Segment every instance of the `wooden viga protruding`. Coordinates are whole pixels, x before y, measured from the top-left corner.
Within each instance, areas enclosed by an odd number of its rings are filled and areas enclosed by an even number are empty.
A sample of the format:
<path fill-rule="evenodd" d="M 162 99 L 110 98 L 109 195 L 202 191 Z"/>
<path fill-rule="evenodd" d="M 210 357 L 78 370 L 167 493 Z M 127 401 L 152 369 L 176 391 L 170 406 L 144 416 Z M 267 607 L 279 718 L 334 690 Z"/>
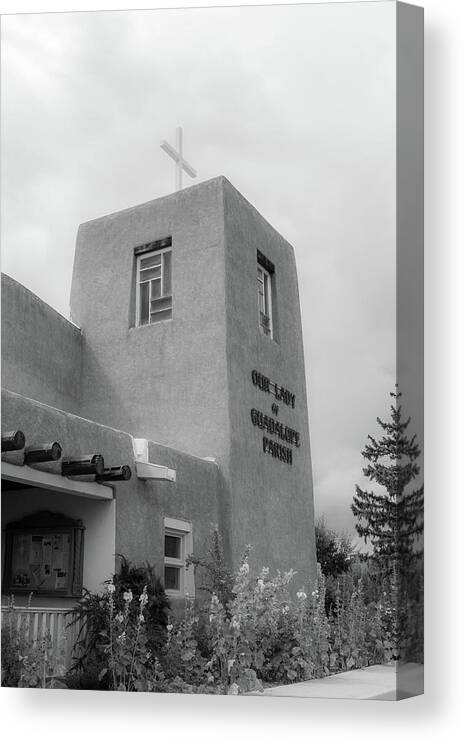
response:
<path fill-rule="evenodd" d="M 62 476 L 84 476 L 93 475 L 100 476 L 104 474 L 104 457 L 100 454 L 90 454 L 82 456 L 65 458 L 62 462 Z"/>
<path fill-rule="evenodd" d="M 18 430 L 14 431 L 9 431 L 1 434 L 1 449 L 2 453 L 5 452 L 22 450 L 25 445 L 25 436 L 22 430 Z"/>
<path fill-rule="evenodd" d="M 52 442 L 37 446 L 35 445 L 25 448 L 24 464 L 39 463 L 57 461 L 61 458 L 62 452 L 62 446 L 57 442 Z"/>
<path fill-rule="evenodd" d="M 96 482 L 128 481 L 131 478 L 132 474 L 131 468 L 127 465 L 122 465 L 118 466 L 110 467 L 105 467 L 103 475 L 96 475 Z"/>

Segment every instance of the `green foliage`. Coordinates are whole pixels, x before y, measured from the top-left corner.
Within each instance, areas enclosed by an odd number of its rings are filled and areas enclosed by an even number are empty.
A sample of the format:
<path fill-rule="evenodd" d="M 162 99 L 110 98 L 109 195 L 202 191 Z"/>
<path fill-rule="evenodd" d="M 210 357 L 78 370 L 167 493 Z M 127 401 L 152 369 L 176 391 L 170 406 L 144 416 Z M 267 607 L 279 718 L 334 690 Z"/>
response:
<path fill-rule="evenodd" d="M 83 596 L 76 605 L 74 609 L 75 617 L 72 621 L 80 626 L 78 637 L 73 650 L 74 663 L 66 676 L 66 683 L 70 688 L 104 690 L 108 689 L 108 677 L 101 676 L 101 671 L 105 667 L 106 661 L 101 646 L 101 633 L 107 625 L 109 613 L 108 608 L 108 597 L 106 593 L 92 593 L 86 590 Z"/>
<path fill-rule="evenodd" d="M 285 617 L 288 604 L 287 588 L 295 573 L 291 571 L 283 574 L 279 573 L 271 579 L 267 569 L 263 569 L 258 577 L 251 578 L 247 553 L 238 571 L 233 588 L 234 596 L 226 608 L 216 595 L 212 596 L 209 615 L 209 634 L 211 645 L 210 669 L 216 681 L 231 692 L 242 692 L 259 688 L 258 677 L 272 671 L 271 661 L 281 649 L 279 633 L 286 625 Z"/>
<path fill-rule="evenodd" d="M 1 685 L 5 687 L 17 687 L 21 676 L 21 662 L 20 657 L 27 653 L 25 642 L 21 638 L 21 633 L 14 626 L 8 611 L 5 617 L 2 615 L 1 646 Z"/>
<path fill-rule="evenodd" d="M 125 560 L 122 574 L 109 581 L 103 594 L 85 596 L 83 602 L 89 635 L 80 669 L 68 674 L 65 685 L 70 688 L 93 688 L 134 691 L 236 694 L 263 689 L 263 684 L 286 684 L 407 657 L 419 661 L 421 654 L 421 635 L 405 649 L 405 633 L 414 636 L 421 616 L 414 614 L 419 602 L 402 604 L 396 573 L 379 581 L 370 574 L 370 561 L 353 560 L 349 569 L 336 577 L 325 577 L 319 565 L 313 587 L 294 590 L 294 570 L 272 576 L 265 567 L 258 575 L 252 575 L 249 566 L 248 547 L 232 583 L 223 592 L 225 605 L 214 591 L 207 607 L 198 608 L 194 600 L 188 597 L 182 618 L 170 620 L 157 635 L 157 643 L 150 643 L 149 587 L 140 578 L 153 573 L 152 569 L 142 573 Z M 56 683 L 49 636 L 32 646 L 27 643 L 27 635 L 14 638 L 13 623 L 6 621 L 3 633 L 6 648 L 2 671 L 2 684 L 52 687 Z M 333 581 L 334 595 L 330 612 L 326 610 L 327 579 Z M 224 589 L 225 582 L 221 573 L 217 584 Z"/>
<path fill-rule="evenodd" d="M 391 606 L 386 598 L 383 602 L 367 604 L 362 579 L 355 583 L 351 574 L 343 573 L 338 579 L 335 604 L 329 617 L 325 609 L 326 580 L 320 568 L 310 596 L 302 587 L 294 596 L 290 592 L 295 573 L 291 571 L 271 577 L 266 568 L 257 576 L 250 575 L 247 552 L 234 581 L 232 598 L 226 607 L 214 593 L 210 602 L 206 634 L 208 651 L 200 654 L 197 636 L 200 618 L 193 613 L 173 628 L 167 656 L 174 661 L 176 677 L 170 680 L 192 685 L 202 684 L 205 693 L 212 687 L 224 693 L 239 693 L 260 689 L 263 683 L 290 683 L 396 659 L 396 646 L 393 642 Z M 183 659 L 192 666 L 180 670 Z"/>
<path fill-rule="evenodd" d="M 347 535 L 343 534 L 339 535 L 334 530 L 329 528 L 326 523 L 324 518 L 320 518 L 315 525 L 316 546 L 317 560 L 325 577 L 331 576 L 336 577 L 340 574 L 347 571 L 350 565 L 351 559 L 354 554 L 354 548 L 350 539 Z"/>
<path fill-rule="evenodd" d="M 53 646 L 51 636 L 48 630 L 34 642 L 30 637 L 28 616 L 20 612 L 18 622 L 18 611 L 15 607 L 14 598 L 10 596 L 7 609 L 2 616 L 1 649 L 2 668 L 1 675 L 1 684 L 5 687 L 39 687 L 44 688 L 57 687 L 61 684 L 55 678 L 63 674 L 63 654 L 65 637 L 62 637 L 61 645 L 57 650 Z M 29 598 L 28 607 L 30 607 L 32 592 Z"/>
<path fill-rule="evenodd" d="M 348 571 L 357 555 L 351 540 L 346 534 L 339 534 L 334 530 L 329 528 L 322 516 L 315 525 L 315 531 L 317 560 L 325 577 L 325 603 L 326 611 L 329 616 L 333 610 L 339 577 Z"/>
<path fill-rule="evenodd" d="M 217 529 L 215 529 L 212 534 L 210 546 L 206 558 L 190 555 L 186 561 L 186 566 L 193 565 L 202 570 L 205 580 L 199 589 L 207 592 L 211 595 L 216 595 L 225 608 L 233 598 L 234 580 L 234 575 L 227 564 L 225 559 L 222 538 Z"/>
<path fill-rule="evenodd" d="M 183 691 L 178 689 L 192 687 L 204 687 L 204 692 L 213 692 L 213 679 L 208 671 L 206 656 L 202 652 L 202 648 L 206 648 L 206 639 L 203 625 L 203 613 L 196 610 L 194 600 L 188 597 L 185 601 L 185 610 L 183 618 L 172 623 L 169 623 L 167 628 L 168 634 L 166 645 L 159 654 L 159 667 L 162 671 L 165 684 L 175 692 L 192 692 L 187 690 Z"/>
<path fill-rule="evenodd" d="M 393 658 L 384 651 L 382 627 L 376 605 L 367 603 L 362 579 L 355 582 L 351 573 L 346 573 L 338 579 L 335 592 L 335 599 L 330 618 L 331 630 L 331 643 L 330 666 L 332 672 L 339 672 L 363 667 L 380 662 L 388 661 Z"/>
<path fill-rule="evenodd" d="M 369 441 L 362 452 L 362 456 L 370 463 L 362 470 L 365 475 L 386 491 L 379 494 L 363 490 L 357 485 L 351 509 L 357 520 L 356 527 L 358 535 L 371 542 L 373 550 L 373 559 L 380 576 L 391 576 L 396 569 L 399 577 L 408 573 L 419 554 L 416 548 L 418 539 L 423 532 L 423 486 L 407 492 L 406 488 L 418 475 L 420 471 L 417 460 L 421 452 L 416 440 L 416 436 L 408 437 L 406 433 L 410 420 L 402 421 L 402 408 L 399 402 L 401 395 L 398 391 L 390 394 L 395 400 L 395 405 L 391 405 L 391 422 L 384 422 L 378 417 L 377 421 L 384 433 L 378 440 L 368 435 Z"/>
<path fill-rule="evenodd" d="M 156 574 L 153 566 L 147 563 L 141 566 L 134 565 L 120 554 L 121 563 L 119 572 L 114 577 L 113 582 L 115 586 L 115 602 L 119 610 L 123 608 L 122 601 L 125 592 L 130 590 L 136 595 L 140 595 L 145 586 L 147 591 L 146 618 L 146 629 L 148 646 L 151 652 L 155 653 L 165 643 L 167 635 L 166 628 L 168 624 L 170 604 L 163 585 L 160 579 Z M 131 604 L 131 610 L 137 614 L 137 604 Z"/>
<path fill-rule="evenodd" d="M 121 570 L 100 594 L 87 594 L 80 603 L 81 617 L 86 618 L 87 638 L 80 637 L 75 653 L 83 652 L 80 663 L 65 678 L 66 687 L 140 691 L 237 694 L 261 689 L 264 684 L 286 684 L 401 658 L 420 660 L 422 639 L 417 627 L 420 621 L 418 596 L 422 590 L 420 573 L 412 601 L 403 604 L 396 574 L 379 581 L 378 571 L 372 574 L 372 560 L 352 559 L 348 571 L 326 577 L 319 565 L 314 585 L 294 591 L 294 570 L 272 576 L 265 567 L 257 576 L 250 573 L 247 547 L 237 574 L 230 573 L 224 565 L 219 538 L 214 538 L 209 560 L 195 560 L 196 565 L 210 565 L 208 590 L 212 593 L 209 604 L 199 608 L 193 599 L 187 598 L 183 617 L 168 619 L 166 598 L 151 568 L 134 566 L 124 559 Z M 52 657 L 50 637 L 46 636 L 33 646 L 28 641 L 26 631 L 17 631 L 7 615 L 2 634 L 5 649 L 2 667 L 2 684 L 53 687 L 56 682 L 56 658 Z M 330 612 L 326 610 L 328 581 L 332 586 L 333 595 Z M 222 600 L 214 590 L 215 585 L 221 590 Z"/>
<path fill-rule="evenodd" d="M 100 633 L 101 647 L 107 659 L 107 664 L 102 669 L 99 675 L 99 679 L 107 677 L 109 681 L 109 689 L 121 691 L 144 691 L 149 689 L 148 680 L 148 671 L 151 654 L 148 645 L 145 624 L 145 612 L 148 601 L 147 590 L 145 585 L 136 602 L 130 589 L 123 593 L 124 607 L 122 611 L 117 611 L 115 606 L 114 595 L 116 588 L 112 581 L 107 586 L 108 597 L 107 601 L 108 619 L 106 626 Z M 137 610 L 133 611 L 133 602 Z"/>
<path fill-rule="evenodd" d="M 109 617 L 107 628 L 99 633 L 106 662 L 99 675 L 107 678 L 109 689 L 168 692 L 237 694 L 262 689 L 263 684 L 286 684 L 394 660 L 401 656 L 399 631 L 399 604 L 395 578 L 386 579 L 382 585 L 380 600 L 367 603 L 362 577 L 356 581 L 349 571 L 338 577 L 333 610 L 328 617 L 325 608 L 326 581 L 320 567 L 310 596 L 303 587 L 293 595 L 291 589 L 295 573 L 291 571 L 270 577 L 268 569 L 263 569 L 257 577 L 250 574 L 247 552 L 233 582 L 233 597 L 226 608 L 216 595 L 212 595 L 205 623 L 205 613 L 196 609 L 193 599 L 187 599 L 183 618 L 168 624 L 166 642 L 154 656 L 148 649 L 145 628 L 146 590 L 142 591 L 139 600 L 128 590 L 123 597 L 125 604 L 123 612 L 117 611 L 113 600 L 116 588 L 111 582 L 108 587 L 106 605 Z M 133 603 L 139 606 L 136 621 L 130 607 Z"/>
<path fill-rule="evenodd" d="M 89 654 L 80 665 L 75 665 L 66 675 L 63 680 L 68 689 L 83 690 L 108 690 L 108 678 L 100 675 L 104 666 L 104 661 L 99 652 L 94 658 Z"/>
<path fill-rule="evenodd" d="M 57 658 L 53 646 L 50 633 L 46 632 L 35 644 L 30 643 L 25 649 L 27 654 L 23 655 L 19 652 L 19 658 L 21 666 L 21 672 L 17 687 L 39 687 L 44 688 L 57 687 L 57 683 L 54 680 L 56 674 L 60 675 L 61 673 L 57 666 Z"/>
<path fill-rule="evenodd" d="M 378 600 L 368 600 L 369 573 L 365 563 L 358 576 L 352 569 L 329 579 L 334 580 L 334 600 L 330 614 L 326 610 L 326 579 L 319 565 L 312 591 L 303 588 L 293 592 L 295 571 L 270 575 L 266 567 L 257 575 L 251 575 L 248 559 L 249 546 L 237 571 L 226 591 L 222 570 L 212 572 L 221 576 L 216 583 L 222 588 L 225 604 L 213 590 L 209 606 L 199 609 L 192 598 L 186 599 L 184 615 L 167 623 L 165 642 L 152 653 L 148 645 L 145 616 L 147 593 L 143 587 L 139 597 L 129 589 L 122 594 L 123 609 L 118 609 L 116 584 L 110 583 L 106 594 L 99 597 L 107 617 L 104 628 L 99 630 L 98 649 L 103 659 L 98 678 L 109 688 L 141 691 L 237 694 L 261 689 L 264 684 L 287 684 L 395 659 L 400 656 L 398 628 L 398 599 L 395 580 L 387 580 L 381 584 Z"/>
<path fill-rule="evenodd" d="M 66 682 L 69 687 L 78 688 L 83 687 L 104 690 L 112 686 L 113 676 L 102 672 L 108 665 L 105 649 L 108 645 L 108 636 L 111 622 L 116 620 L 116 616 L 124 616 L 130 629 L 138 626 L 139 616 L 139 602 L 125 600 L 125 595 L 132 594 L 140 596 L 145 588 L 147 601 L 144 606 L 144 622 L 143 641 L 147 652 L 154 656 L 166 643 L 169 606 L 169 602 L 163 587 L 152 566 L 148 564 L 137 566 L 133 565 L 122 556 L 120 571 L 107 584 L 107 589 L 111 584 L 111 601 L 108 589 L 102 593 L 91 593 L 87 591 L 77 605 L 75 622 L 79 623 L 81 627 L 78 639 L 74 649 L 75 663 L 67 675 Z"/>
<path fill-rule="evenodd" d="M 386 648 L 393 658 L 422 661 L 423 606 L 422 556 L 423 512 L 423 486 L 407 489 L 420 473 L 418 461 L 421 452 L 414 434 L 411 438 L 406 433 L 411 419 L 402 420 L 402 408 L 399 402 L 401 394 L 397 391 L 391 394 L 395 401 L 391 408 L 391 418 L 388 423 L 376 418 L 384 433 L 378 440 L 369 435 L 369 441 L 362 453 L 369 463 L 363 470 L 364 474 L 381 488 L 381 492 L 363 491 L 358 484 L 351 508 L 357 520 L 356 529 L 359 535 L 371 542 L 373 553 L 367 557 L 373 592 L 383 615 L 384 644 L 389 643 L 391 649 Z"/>

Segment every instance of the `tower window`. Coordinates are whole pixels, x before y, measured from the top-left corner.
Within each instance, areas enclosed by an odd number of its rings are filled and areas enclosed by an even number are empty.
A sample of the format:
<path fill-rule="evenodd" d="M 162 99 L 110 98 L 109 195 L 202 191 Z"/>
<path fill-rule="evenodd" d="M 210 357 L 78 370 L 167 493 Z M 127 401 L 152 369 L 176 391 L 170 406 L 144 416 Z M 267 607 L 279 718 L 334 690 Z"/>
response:
<path fill-rule="evenodd" d="M 171 246 L 167 248 L 144 252 L 136 257 L 137 266 L 136 302 L 137 310 L 136 325 L 141 326 L 155 323 L 162 320 L 171 319 L 172 315 L 172 253 Z"/>
<path fill-rule="evenodd" d="M 257 269 L 258 312 L 259 327 L 262 333 L 272 338 L 273 334 L 272 301 L 272 293 L 271 288 L 272 274 L 258 262 Z"/>

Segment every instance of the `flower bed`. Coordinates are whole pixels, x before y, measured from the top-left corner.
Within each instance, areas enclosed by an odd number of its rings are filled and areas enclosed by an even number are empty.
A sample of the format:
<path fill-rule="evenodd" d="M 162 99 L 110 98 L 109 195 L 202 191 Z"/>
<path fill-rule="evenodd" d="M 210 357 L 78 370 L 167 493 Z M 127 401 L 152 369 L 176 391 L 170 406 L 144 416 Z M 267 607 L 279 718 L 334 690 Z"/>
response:
<path fill-rule="evenodd" d="M 87 633 L 77 644 L 82 657 L 65 679 L 66 687 L 137 691 L 237 694 L 260 690 L 263 686 L 288 684 L 398 659 L 401 652 L 399 620 L 407 617 L 406 611 L 400 612 L 398 591 L 394 580 L 382 584 L 378 600 L 368 601 L 363 579 L 355 580 L 351 573 L 340 575 L 333 590 L 331 610 L 325 608 L 326 582 L 319 566 L 315 583 L 311 590 L 293 588 L 296 573 L 292 570 L 272 576 L 265 567 L 258 575 L 251 575 L 247 551 L 235 576 L 216 569 L 210 588 L 211 600 L 201 608 L 187 597 L 182 619 L 168 619 L 166 598 L 152 571 L 148 583 L 140 587 L 145 573 L 139 569 L 137 581 L 128 588 L 128 580 L 112 579 L 103 594 L 86 596 L 81 606 L 80 621 L 85 614 Z M 30 675 L 24 661 L 19 683 L 27 686 Z M 35 685 L 37 672 L 32 674 Z"/>

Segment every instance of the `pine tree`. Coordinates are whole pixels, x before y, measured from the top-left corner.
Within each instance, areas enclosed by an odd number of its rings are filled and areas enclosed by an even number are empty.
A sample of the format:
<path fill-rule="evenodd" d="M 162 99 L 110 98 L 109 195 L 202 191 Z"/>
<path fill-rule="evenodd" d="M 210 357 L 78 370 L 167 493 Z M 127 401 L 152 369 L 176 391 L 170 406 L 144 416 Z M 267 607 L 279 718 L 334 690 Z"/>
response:
<path fill-rule="evenodd" d="M 365 541 L 369 540 L 373 548 L 373 558 L 380 576 L 387 577 L 396 572 L 403 578 L 410 572 L 419 553 L 419 538 L 423 531 L 423 485 L 408 492 L 406 488 L 418 475 L 420 471 L 417 460 L 421 452 L 416 440 L 416 436 L 409 437 L 406 432 L 410 422 L 410 418 L 402 422 L 402 408 L 399 401 L 402 394 L 397 390 L 389 395 L 396 401 L 391 406 L 391 418 L 388 423 L 376 418 L 384 434 L 378 439 L 368 435 L 368 441 L 361 455 L 370 462 L 362 471 L 369 479 L 384 488 L 385 492 L 379 494 L 363 490 L 357 485 L 351 508 L 358 521 L 356 531 Z"/>

